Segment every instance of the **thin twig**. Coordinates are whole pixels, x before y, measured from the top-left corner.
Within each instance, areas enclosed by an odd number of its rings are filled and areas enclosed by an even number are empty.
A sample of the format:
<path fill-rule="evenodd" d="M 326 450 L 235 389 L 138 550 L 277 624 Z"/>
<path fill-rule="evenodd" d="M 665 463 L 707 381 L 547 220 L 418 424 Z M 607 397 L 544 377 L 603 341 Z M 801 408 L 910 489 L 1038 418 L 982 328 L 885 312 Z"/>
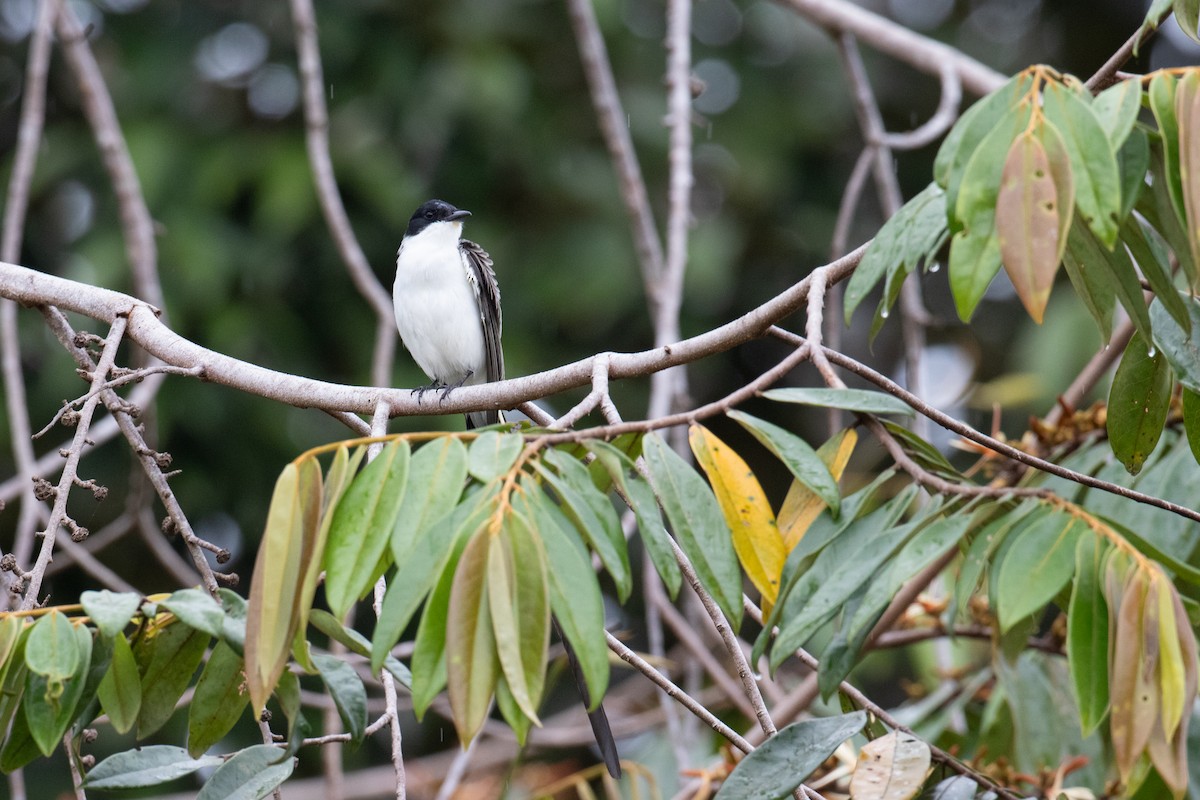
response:
<path fill-rule="evenodd" d="M 697 660 L 714 682 L 726 695 L 735 706 L 747 717 L 755 716 L 756 711 L 745 696 L 743 691 L 725 668 L 716 658 L 705 642 L 701 640 L 696 630 L 667 599 L 664 593 L 659 592 L 648 598 L 648 602 L 653 603 L 682 646 Z"/>
<path fill-rule="evenodd" d="M 700 703 L 681 689 L 652 665 L 641 658 L 610 633 L 606 632 L 606 637 L 609 648 L 619 657 L 661 688 L 664 692 L 743 752 L 748 753 L 755 749 L 741 735 L 727 726 Z"/>
<path fill-rule="evenodd" d="M 48 522 L 43 531 L 43 540 L 33 567 L 30 571 L 27 587 L 20 605 L 21 611 L 33 608 L 37 603 L 45 571 L 51 559 L 58 531 L 68 520 L 66 509 L 68 497 L 77 479 L 79 462 L 88 440 L 87 433 L 100 399 L 98 393 L 87 401 L 80 410 L 75 432 L 54 496 L 54 501 Z M 114 322 L 105 340 L 99 361 L 93 373 L 93 386 L 99 386 L 104 382 L 115 361 L 117 351 L 126 328 L 126 318 L 118 317 Z"/>
<path fill-rule="evenodd" d="M 1152 37 L 1156 33 L 1158 28 L 1171 14 L 1173 10 L 1169 8 L 1158 17 L 1158 21 L 1152 26 L 1141 26 L 1085 83 L 1086 88 L 1093 93 L 1097 92 L 1116 82 L 1116 75 L 1119 69 L 1132 57 L 1135 50 Z"/>
<path fill-rule="evenodd" d="M 353 283 L 378 318 L 371 374 L 372 383 L 378 386 L 389 385 L 395 352 L 397 334 L 391 297 L 375 276 L 349 221 L 336 180 L 330 155 L 328 114 L 324 94 L 324 84 L 315 17 L 311 0 L 291 0 L 306 127 L 306 145 L 320 206 L 339 253 Z"/>
<path fill-rule="evenodd" d="M 764 734 L 768 737 L 775 735 L 776 727 L 764 702 L 753 672 L 744 654 L 723 613 L 714 600 L 704 587 L 686 555 L 673 540 L 669 540 L 681 571 L 709 616 L 715 629 L 722 640 L 733 663 L 745 695 Z"/>
<path fill-rule="evenodd" d="M 642 273 L 651 319 L 657 319 L 658 294 L 664 263 L 662 244 L 658 235 L 644 180 L 630 134 L 626 114 L 623 109 L 604 41 L 590 0 L 568 0 L 567 5 L 585 75 L 601 132 L 614 165 L 626 210 L 633 232 L 634 243 Z"/>
<path fill-rule="evenodd" d="M 888 146 L 898 150 L 914 150 L 928 145 L 947 132 L 957 119 L 959 106 L 962 98 L 962 85 L 958 74 L 949 63 L 944 63 L 939 73 L 941 92 L 938 106 L 933 115 L 924 123 L 912 131 L 898 133 L 892 132 L 885 133 L 884 141 Z"/>
<path fill-rule="evenodd" d="M 31 186 L 44 125 L 46 89 L 54 19 L 57 12 L 56 0 L 41 0 L 28 52 L 16 146 L 7 193 L 0 237 L 0 260 L 11 261 L 19 260 Z M 31 427 L 24 376 L 21 365 L 16 304 L 4 299 L 0 304 L 0 367 L 3 371 L 5 400 L 14 459 L 21 484 L 21 503 L 15 531 L 13 552 L 18 563 L 27 563 L 32 553 L 40 506 L 33 494 L 36 458 L 31 442 Z M 0 608 L 7 608 L 10 594 L 0 591 Z M 0 586 L 9 580 L 6 574 Z"/>
<path fill-rule="evenodd" d="M 161 310 L 165 308 L 158 272 L 154 225 L 106 83 L 89 45 L 86 34 L 69 3 L 61 3 L 57 21 L 58 30 L 66 59 L 79 85 L 81 101 L 114 189 L 127 254 L 137 295 L 151 305 Z"/>
<path fill-rule="evenodd" d="M 666 70 L 669 180 L 665 265 L 656 292 L 657 306 L 654 324 L 656 346 L 662 347 L 679 339 L 684 278 L 688 257 L 688 230 L 691 216 L 690 201 L 693 182 L 690 73 L 691 69 L 690 29 L 691 23 L 691 0 L 667 0 L 667 66 Z M 673 410 L 687 393 L 686 369 L 663 369 L 652 376 L 648 417 L 661 416 Z"/>
<path fill-rule="evenodd" d="M 158 365 L 137 369 L 107 381 L 101 386 L 90 389 L 88 393 L 73 400 L 67 401 L 45 426 L 31 437 L 37 439 L 44 435 L 68 412 L 100 392 L 113 389 L 126 384 L 141 381 L 152 374 L 169 374 L 203 378 L 203 368 L 199 366 L 187 367 L 179 367 L 172 365 L 157 364 Z"/>

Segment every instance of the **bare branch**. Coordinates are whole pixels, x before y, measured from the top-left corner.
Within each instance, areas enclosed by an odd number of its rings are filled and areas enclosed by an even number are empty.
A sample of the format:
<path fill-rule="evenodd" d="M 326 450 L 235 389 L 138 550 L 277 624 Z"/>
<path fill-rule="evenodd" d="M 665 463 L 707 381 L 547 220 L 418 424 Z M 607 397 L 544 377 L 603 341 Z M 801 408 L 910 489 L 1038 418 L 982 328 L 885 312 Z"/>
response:
<path fill-rule="evenodd" d="M 37 602 L 46 569 L 51 559 L 58 531 L 67 523 L 66 505 L 71 490 L 77 477 L 79 462 L 87 442 L 87 436 L 91 421 L 101 398 L 98 394 L 88 400 L 79 412 L 79 419 L 54 496 L 54 501 L 48 522 L 43 531 L 43 540 L 34 565 L 30 572 L 28 583 L 20 607 L 21 611 L 31 609 Z M 126 329 L 126 317 L 116 317 L 105 341 L 100 359 L 93 373 L 93 386 L 102 385 L 115 361 L 117 350 Z"/>
<path fill-rule="evenodd" d="M 148 208 L 105 81 L 88 43 L 86 34 L 69 3 L 60 3 L 57 25 L 65 56 L 79 86 L 83 108 L 91 126 L 106 170 L 109 174 L 119 208 L 120 220 L 136 293 L 139 297 L 158 309 L 165 308 L 158 272 L 154 223 Z"/>
<path fill-rule="evenodd" d="M 590 0 L 568 0 L 567 4 L 582 63 L 601 131 L 615 167 L 627 213 L 629 217 L 652 320 L 657 318 L 659 284 L 664 270 L 662 245 L 657 232 L 645 184 L 629 131 L 626 114 L 617 91 L 605 44 Z"/>
<path fill-rule="evenodd" d="M 962 86 L 978 95 L 985 95 L 1002 85 L 1006 79 L 1003 75 L 945 44 L 913 32 L 886 18 L 865 9 L 847 0 L 777 0 L 781 4 L 791 8 L 801 16 L 835 35 L 846 32 L 886 54 L 931 75 L 939 75 L 947 65 L 957 74 Z"/>
<path fill-rule="evenodd" d="M 127 295 L 0 262 L 0 295 L 29 306 L 55 305 L 107 323 L 123 313 L 129 316 L 128 338 L 164 362 L 183 367 L 202 366 L 207 380 L 291 405 L 343 412 L 372 413 L 378 398 L 389 402 L 392 415 L 416 415 L 426 413 L 407 389 L 386 389 L 333 384 L 274 371 L 203 348 L 174 333 L 160 321 L 152 308 Z M 638 353 L 609 354 L 609 379 L 636 377 L 726 351 L 762 335 L 775 323 L 803 306 L 812 277 L 808 277 L 737 319 L 697 336 Z M 589 383 L 595 356 L 542 373 L 478 386 L 463 386 L 438 405 L 438 413 L 458 413 L 486 407 L 514 407 L 519 404 Z M 845 279 L 860 261 L 865 245 L 824 267 L 830 283 Z"/>

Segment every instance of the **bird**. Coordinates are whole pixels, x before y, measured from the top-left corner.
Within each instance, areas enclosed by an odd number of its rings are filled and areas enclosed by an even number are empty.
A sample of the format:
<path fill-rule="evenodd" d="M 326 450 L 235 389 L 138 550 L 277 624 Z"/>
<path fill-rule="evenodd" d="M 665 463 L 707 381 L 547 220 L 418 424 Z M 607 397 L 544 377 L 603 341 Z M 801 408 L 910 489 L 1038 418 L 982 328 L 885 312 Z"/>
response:
<path fill-rule="evenodd" d="M 443 401 L 455 388 L 503 380 L 504 366 L 501 339 L 502 320 L 499 289 L 490 255 L 478 244 L 462 238 L 463 222 L 471 214 L 444 201 L 432 199 L 418 206 L 409 223 L 397 253 L 393 299 L 396 323 L 403 344 L 432 383 L 414 390 L 419 397 L 429 390 L 441 390 Z M 496 409 L 466 414 L 468 429 L 500 423 L 502 417 Z"/>

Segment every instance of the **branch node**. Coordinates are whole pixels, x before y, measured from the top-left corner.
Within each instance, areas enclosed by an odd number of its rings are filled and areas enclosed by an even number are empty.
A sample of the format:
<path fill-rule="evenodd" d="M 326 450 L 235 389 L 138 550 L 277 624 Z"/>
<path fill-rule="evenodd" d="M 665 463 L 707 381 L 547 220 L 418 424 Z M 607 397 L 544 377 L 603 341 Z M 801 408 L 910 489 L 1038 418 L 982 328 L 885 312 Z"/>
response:
<path fill-rule="evenodd" d="M 39 476 L 33 476 L 34 492 L 34 498 L 40 501 L 46 501 L 55 497 L 57 493 L 57 489 L 47 480 Z"/>
<path fill-rule="evenodd" d="M 174 519 L 169 514 L 163 518 L 160 526 L 163 533 L 166 534 L 169 538 L 173 538 L 178 531 L 178 528 Z"/>
<path fill-rule="evenodd" d="M 11 553 L 5 553 L 0 559 L 0 572 L 10 572 L 20 575 L 20 570 L 17 564 L 17 560 L 15 555 Z"/>
<path fill-rule="evenodd" d="M 240 579 L 238 573 L 227 573 L 213 572 L 213 577 L 219 582 L 231 587 L 237 587 L 240 583 Z"/>
<path fill-rule="evenodd" d="M 94 479 L 82 480 L 74 475 L 73 482 L 79 487 L 91 491 L 96 501 L 103 501 L 107 496 L 109 491 L 108 488 L 97 483 Z"/>
<path fill-rule="evenodd" d="M 85 527 L 81 526 L 70 517 L 64 517 L 63 524 L 70 532 L 70 537 L 73 542 L 79 543 L 85 540 L 91 532 Z"/>

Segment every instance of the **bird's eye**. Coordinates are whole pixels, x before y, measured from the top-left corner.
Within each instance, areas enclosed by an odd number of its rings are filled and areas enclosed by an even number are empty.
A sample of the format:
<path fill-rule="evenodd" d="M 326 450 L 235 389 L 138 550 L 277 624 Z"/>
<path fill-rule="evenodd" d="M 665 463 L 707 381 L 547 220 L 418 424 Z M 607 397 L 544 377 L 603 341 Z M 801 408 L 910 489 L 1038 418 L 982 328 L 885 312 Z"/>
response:
<path fill-rule="evenodd" d="M 427 210 L 424 215 L 426 219 L 432 220 L 435 216 L 433 211 L 431 210 Z"/>

